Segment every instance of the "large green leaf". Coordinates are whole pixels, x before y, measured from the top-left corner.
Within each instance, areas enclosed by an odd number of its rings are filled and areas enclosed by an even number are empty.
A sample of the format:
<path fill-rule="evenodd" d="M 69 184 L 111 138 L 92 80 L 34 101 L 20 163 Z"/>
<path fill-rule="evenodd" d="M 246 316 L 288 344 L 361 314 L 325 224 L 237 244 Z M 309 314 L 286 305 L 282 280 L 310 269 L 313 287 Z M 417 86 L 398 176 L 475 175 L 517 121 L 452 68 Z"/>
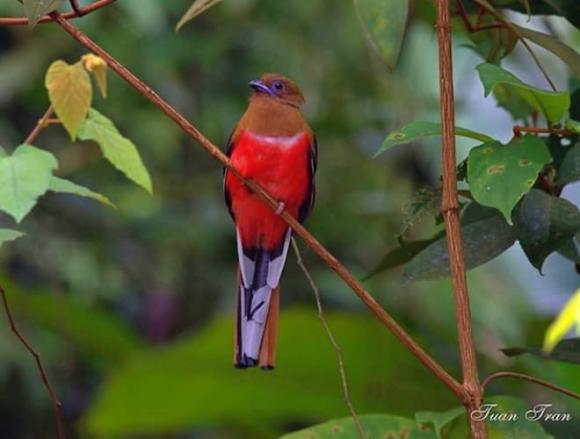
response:
<path fill-rule="evenodd" d="M 15 240 L 24 235 L 24 233 L 15 230 L 0 228 L 0 247 L 6 242 L 14 241 Z"/>
<path fill-rule="evenodd" d="M 89 75 L 80 62 L 70 65 L 60 59 L 51 64 L 46 74 L 45 83 L 51 103 L 61 123 L 66 129 L 73 140 L 76 138 L 78 131 L 86 117 L 91 105 L 92 97 L 92 87 Z"/>
<path fill-rule="evenodd" d="M 22 2 L 25 14 L 29 21 L 29 26 L 35 26 L 38 22 L 41 17 L 53 11 L 63 4 L 65 0 L 22 0 Z"/>
<path fill-rule="evenodd" d="M 281 314 L 277 366 L 271 373 L 255 369 L 240 371 L 232 366 L 232 332 L 234 325 L 233 319 L 219 319 L 198 335 L 186 338 L 174 344 L 136 355 L 118 368 L 101 389 L 90 412 L 83 423 L 89 432 L 105 438 L 144 433 L 153 434 L 177 430 L 194 425 L 207 425 L 227 421 L 269 428 L 294 419 L 309 423 L 349 415 L 343 399 L 336 357 L 314 310 L 285 310 Z M 430 389 L 430 400 L 421 402 L 423 408 L 432 410 L 452 402 L 453 398 L 376 320 L 351 314 L 326 313 L 326 317 L 342 350 L 353 403 L 360 413 L 383 410 L 403 414 L 411 414 L 426 388 Z M 377 364 L 381 364 L 381 374 L 374 373 Z M 172 401 L 167 406 L 159 401 Z"/>
<path fill-rule="evenodd" d="M 373 414 L 371 415 L 363 415 L 359 417 L 364 430 L 366 439 L 402 438 L 409 439 L 437 439 L 437 435 L 433 431 L 427 430 L 422 430 L 413 420 L 397 416 L 381 414 Z M 281 439 L 350 439 L 360 437 L 352 418 L 348 418 L 334 419 L 321 424 L 282 436 Z"/>
<path fill-rule="evenodd" d="M 580 142 L 579 142 L 571 148 L 566 154 L 558 171 L 557 183 L 563 186 L 570 183 L 580 180 Z"/>
<path fill-rule="evenodd" d="M 404 35 L 409 5 L 407 0 L 355 0 L 354 3 L 362 26 L 373 48 L 385 61 L 390 68 L 394 68 L 397 62 Z"/>
<path fill-rule="evenodd" d="M 49 190 L 54 192 L 70 194 L 89 198 L 111 207 L 115 208 L 115 205 L 105 196 L 95 192 L 85 187 L 68 180 L 54 176 L 53 176 L 50 182 Z"/>
<path fill-rule="evenodd" d="M 184 25 L 213 6 L 217 4 L 223 0 L 194 0 L 193 2 L 186 12 L 181 18 L 177 24 L 175 30 L 177 31 Z"/>
<path fill-rule="evenodd" d="M 387 137 L 375 155 L 375 157 L 381 154 L 393 146 L 412 142 L 423 138 L 441 135 L 441 124 L 432 122 L 418 121 L 407 124 L 398 130 L 391 132 Z M 484 142 L 489 142 L 494 140 L 485 134 L 460 127 L 455 127 L 456 135 L 470 138 Z"/>
<path fill-rule="evenodd" d="M 510 247 L 515 242 L 515 235 L 512 229 L 496 210 L 471 206 L 476 203 L 471 203 L 466 209 L 464 216 L 469 220 L 464 220 L 461 229 L 466 269 L 471 269 L 483 264 L 494 258 Z M 404 282 L 441 278 L 449 275 L 449 257 L 446 238 L 442 236 L 413 258 L 406 266 L 403 275 Z M 482 211 L 486 214 L 471 215 L 474 210 Z"/>
<path fill-rule="evenodd" d="M 432 424 L 434 428 L 438 438 L 442 438 L 441 432 L 444 427 L 458 417 L 465 413 L 465 407 L 457 407 L 444 412 L 426 411 L 420 411 L 415 414 L 415 418 L 416 422 L 423 425 L 427 425 Z"/>
<path fill-rule="evenodd" d="M 468 177 L 471 193 L 476 201 L 483 205 L 497 208 L 501 211 L 509 223 L 511 223 L 511 211 L 522 196 L 531 189 L 537 178 L 538 173 L 550 159 L 550 154 L 546 145 L 537 136 L 528 135 L 513 139 L 507 146 L 495 141 L 471 149 L 468 160 Z"/>
<path fill-rule="evenodd" d="M 152 193 L 152 185 L 150 176 L 142 160 L 136 147 L 131 141 L 120 134 L 112 121 L 94 109 L 90 109 L 87 117 L 80 129 L 77 136 L 82 140 L 93 140 L 99 144 L 105 157 L 110 161 L 112 165 L 150 193 Z"/>
<path fill-rule="evenodd" d="M 551 253 L 557 250 L 572 238 L 580 229 L 580 212 L 574 204 L 564 199 L 549 195 L 539 189 L 533 189 L 523 197 L 515 216 L 515 225 L 517 237 L 531 264 L 541 272 L 544 261 Z"/>
<path fill-rule="evenodd" d="M 57 161 L 52 154 L 30 145 L 21 145 L 9 156 L 0 146 L 0 208 L 20 222 L 36 204 L 38 198 L 47 191 L 52 175 L 52 171 L 57 168 Z"/>
<path fill-rule="evenodd" d="M 110 312 L 83 304 L 71 297 L 59 294 L 56 295 L 49 291 L 25 291 L 3 278 L 2 285 L 4 286 L 11 309 L 19 321 L 25 319 L 38 325 L 51 330 L 65 338 L 84 355 L 90 356 L 103 365 L 116 366 L 121 359 L 139 350 L 142 346 L 142 342 L 134 331 Z"/>
<path fill-rule="evenodd" d="M 485 96 L 487 96 L 499 86 L 504 86 L 514 92 L 532 108 L 544 115 L 549 122 L 558 122 L 570 108 L 570 94 L 567 92 L 557 92 L 545 91 L 531 86 L 524 83 L 511 73 L 495 65 L 487 63 L 482 63 L 476 67 L 479 73 L 480 79 L 484 87 Z"/>
<path fill-rule="evenodd" d="M 552 52 L 568 65 L 572 73 L 576 78 L 580 78 L 580 55 L 577 51 L 565 44 L 560 40 L 550 35 L 519 26 L 513 24 L 524 37 L 547 50 Z M 580 13 L 580 8 L 578 12 Z"/>
<path fill-rule="evenodd" d="M 540 347 L 520 347 L 504 348 L 500 350 L 508 357 L 513 357 L 528 353 L 535 356 L 545 359 L 566 362 L 576 364 L 580 364 L 580 338 L 570 338 L 561 340 L 548 354 Z"/>

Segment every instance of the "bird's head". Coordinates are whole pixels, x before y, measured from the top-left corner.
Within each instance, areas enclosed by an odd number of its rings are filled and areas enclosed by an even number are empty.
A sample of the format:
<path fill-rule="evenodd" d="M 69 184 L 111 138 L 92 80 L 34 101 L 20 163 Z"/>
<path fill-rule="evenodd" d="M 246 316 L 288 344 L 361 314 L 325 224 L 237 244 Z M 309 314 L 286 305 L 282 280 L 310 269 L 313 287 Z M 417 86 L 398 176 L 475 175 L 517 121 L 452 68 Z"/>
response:
<path fill-rule="evenodd" d="M 251 81 L 250 80 L 249 85 L 253 90 L 253 96 L 257 96 L 270 97 L 291 105 L 298 107 L 304 103 L 304 97 L 296 84 L 292 81 L 281 74 L 271 73 L 265 73 L 260 79 Z"/>

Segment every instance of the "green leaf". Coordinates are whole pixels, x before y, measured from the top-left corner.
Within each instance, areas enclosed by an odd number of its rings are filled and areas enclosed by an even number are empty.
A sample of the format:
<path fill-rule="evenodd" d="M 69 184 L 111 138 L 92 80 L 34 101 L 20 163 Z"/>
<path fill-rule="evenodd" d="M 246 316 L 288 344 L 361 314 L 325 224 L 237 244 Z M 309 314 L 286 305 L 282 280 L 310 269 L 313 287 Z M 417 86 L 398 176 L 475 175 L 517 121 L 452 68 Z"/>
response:
<path fill-rule="evenodd" d="M 354 3 L 360 22 L 367 37 L 372 47 L 384 60 L 389 68 L 393 68 L 396 66 L 404 35 L 408 12 L 408 0 L 355 0 Z"/>
<path fill-rule="evenodd" d="M 57 168 L 57 161 L 52 154 L 30 145 L 21 145 L 9 156 L 0 146 L 0 209 L 11 215 L 17 222 L 21 221 L 35 205 L 38 198 L 47 191 L 52 175 L 52 171 Z"/>
<path fill-rule="evenodd" d="M 76 138 L 79 128 L 87 116 L 92 100 L 92 87 L 89 75 L 80 62 L 70 65 L 60 59 L 52 63 L 47 72 L 45 79 L 45 85 L 48 90 L 48 95 L 55 112 L 73 140 Z"/>
<path fill-rule="evenodd" d="M 6 242 L 14 241 L 15 240 L 25 235 L 24 234 L 24 233 L 14 230 L 8 229 L 4 229 L 0 228 L 0 247 Z"/>
<path fill-rule="evenodd" d="M 530 12 L 533 15 L 556 15 L 564 17 L 577 28 L 580 28 L 580 16 L 578 3 L 574 0 L 544 0 L 542 1 L 534 1 Z M 527 12 L 521 0 L 501 0 L 501 7 L 515 10 L 521 12 Z M 493 3 L 498 3 L 497 1 Z"/>
<path fill-rule="evenodd" d="M 580 287 L 572 296 L 565 305 L 553 323 L 548 328 L 545 334 L 543 350 L 547 353 L 550 353 L 559 342 L 571 331 L 575 328 L 578 335 L 580 335 Z"/>
<path fill-rule="evenodd" d="M 553 36 L 525 28 L 514 24 L 514 25 L 525 38 L 531 41 L 556 55 L 569 66 L 574 77 L 580 78 L 580 54 L 575 50 Z"/>
<path fill-rule="evenodd" d="M 532 108 L 544 115 L 549 122 L 558 122 L 570 108 L 570 94 L 567 92 L 554 92 L 546 91 L 527 85 L 509 72 L 495 65 L 487 63 L 482 63 L 476 67 L 479 73 L 480 79 L 484 87 L 485 96 L 488 96 L 497 86 L 502 85 L 514 92 Z"/>
<path fill-rule="evenodd" d="M 512 397 L 502 396 L 493 396 L 485 399 L 484 405 L 480 412 L 475 412 L 474 416 L 486 421 L 486 425 L 489 438 L 494 439 L 553 439 L 553 437 L 544 431 L 540 422 L 532 422 L 526 418 L 526 413 L 532 408 L 526 402 Z M 472 437 L 470 433 L 466 414 L 457 417 L 442 429 L 442 437 L 456 439 L 466 439 Z M 496 415 L 511 416 L 506 419 L 491 417 L 492 413 Z"/>
<path fill-rule="evenodd" d="M 498 208 L 511 225 L 511 211 L 522 196 L 532 188 L 541 169 L 550 159 L 550 153 L 545 143 L 537 137 L 532 135 L 528 135 L 511 140 L 507 146 L 495 141 L 473 148 L 470 152 L 468 160 L 468 179 L 471 192 L 475 200 L 483 205 Z"/>
<path fill-rule="evenodd" d="M 564 199 L 549 195 L 539 189 L 534 189 L 525 195 L 515 215 L 515 225 L 517 237 L 523 249 L 531 264 L 541 272 L 544 261 L 552 253 L 560 248 L 573 237 L 580 229 L 580 212 L 574 204 Z"/>
<path fill-rule="evenodd" d="M 118 366 L 100 389 L 92 407 L 82 423 L 88 432 L 100 437 L 136 437 L 140 434 L 158 436 L 163 432 L 175 432 L 198 425 L 213 425 L 227 419 L 234 423 L 277 429 L 291 418 L 313 423 L 323 419 L 348 416 L 342 394 L 335 353 L 313 309 L 286 309 L 280 315 L 278 355 L 276 370 L 269 372 L 253 369 L 241 371 L 232 366 L 231 348 L 233 319 L 217 319 L 201 332 L 173 343 L 137 354 Z M 361 414 L 385 411 L 412 412 L 427 388 L 432 389 L 429 400 L 422 403 L 423 407 L 432 410 L 439 406 L 449 406 L 454 400 L 394 338 L 381 329 L 381 325 L 372 318 L 344 313 L 326 312 L 326 317 L 342 350 L 352 400 Z M 375 364 L 382 364 L 380 374 L 371 373 Z M 171 401 L 171 406 L 159 405 L 159 401 Z M 379 388 L 382 392 L 368 392 Z"/>
<path fill-rule="evenodd" d="M 87 117 L 80 129 L 78 135 L 80 140 L 93 140 L 99 144 L 104 155 L 115 168 L 122 172 L 130 179 L 150 193 L 152 193 L 152 185 L 149 173 L 144 165 L 137 149 L 131 141 L 120 134 L 112 121 L 94 109 L 90 109 Z"/>
<path fill-rule="evenodd" d="M 470 222 L 462 224 L 461 231 L 463 240 L 466 269 L 471 269 L 483 264 L 494 258 L 510 247 L 515 242 L 515 235 L 512 229 L 496 210 L 486 209 L 486 215 L 482 219 L 470 218 Z M 449 257 L 446 238 L 442 236 L 413 258 L 406 266 L 403 275 L 404 282 L 435 279 L 449 275 Z M 467 206 L 465 214 L 470 215 Z"/>
<path fill-rule="evenodd" d="M 43 16 L 53 11 L 63 4 L 65 0 L 22 0 L 24 12 L 29 21 L 29 26 L 34 27 Z"/>
<path fill-rule="evenodd" d="M 368 275 L 363 278 L 363 281 L 366 280 L 379 273 L 396 267 L 405 264 L 430 245 L 445 235 L 439 234 L 434 237 L 429 239 L 416 241 L 404 242 L 398 247 L 387 252 L 387 254 L 383 257 L 379 263 Z"/>
<path fill-rule="evenodd" d="M 52 331 L 64 337 L 70 344 L 86 355 L 92 356 L 106 365 L 117 367 L 120 360 L 141 349 L 142 342 L 136 333 L 120 319 L 110 312 L 94 306 L 88 306 L 69 296 L 48 291 L 35 291 L 23 290 L 3 278 L 3 284 L 12 310 L 17 314 L 19 319 L 26 319 Z"/>
<path fill-rule="evenodd" d="M 371 414 L 358 416 L 368 439 L 394 438 L 417 439 L 435 439 L 438 437 L 431 431 L 423 431 L 410 419 L 398 416 L 381 414 Z M 280 439 L 345 439 L 358 438 L 359 434 L 351 416 L 346 418 L 334 419 L 321 424 L 282 436 Z"/>
<path fill-rule="evenodd" d="M 426 411 L 420 411 L 415 414 L 415 419 L 417 423 L 422 424 L 432 424 L 434 427 L 438 438 L 442 438 L 441 432 L 444 427 L 460 415 L 465 414 L 465 407 L 457 407 L 450 410 L 444 412 Z"/>
<path fill-rule="evenodd" d="M 179 21 L 176 26 L 175 30 L 178 31 L 184 25 L 213 6 L 221 2 L 223 0 L 195 0 L 193 3 Z"/>
<path fill-rule="evenodd" d="M 376 157 L 389 149 L 393 146 L 413 142 L 422 138 L 441 135 L 441 125 L 437 123 L 421 121 L 417 121 L 408 124 L 400 129 L 389 134 L 377 152 L 374 157 Z M 490 142 L 494 140 L 485 134 L 460 127 L 456 127 L 456 135 L 470 138 L 484 142 Z"/>
<path fill-rule="evenodd" d="M 565 155 L 559 170 L 558 172 L 557 183 L 562 186 L 580 180 L 580 141 L 570 149 Z"/>
<path fill-rule="evenodd" d="M 50 182 L 49 189 L 50 191 L 75 195 L 92 199 L 115 209 L 116 206 L 105 196 L 95 192 L 85 187 L 68 180 L 53 176 Z"/>
<path fill-rule="evenodd" d="M 580 264 L 580 252 L 576 241 L 580 242 L 580 233 L 577 233 L 574 237 L 565 242 L 561 247 L 556 250 L 562 256 L 576 263 L 576 264 Z"/>
<path fill-rule="evenodd" d="M 542 348 L 536 347 L 531 348 L 525 347 L 517 347 L 500 349 L 507 357 L 514 357 L 527 353 L 544 359 L 564 362 L 576 364 L 580 364 L 580 338 L 570 338 L 561 340 L 548 354 Z"/>

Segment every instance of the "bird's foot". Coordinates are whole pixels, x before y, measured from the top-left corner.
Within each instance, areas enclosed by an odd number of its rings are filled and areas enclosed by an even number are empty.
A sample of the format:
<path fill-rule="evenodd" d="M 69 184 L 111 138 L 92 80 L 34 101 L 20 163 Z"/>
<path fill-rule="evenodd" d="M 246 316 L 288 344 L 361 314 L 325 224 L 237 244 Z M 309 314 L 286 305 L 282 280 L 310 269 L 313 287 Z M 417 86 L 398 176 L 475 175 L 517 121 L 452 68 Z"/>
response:
<path fill-rule="evenodd" d="M 277 215 L 281 215 L 285 209 L 286 207 L 286 206 L 284 202 L 280 202 L 279 201 L 278 206 L 275 211 L 275 212 Z"/>

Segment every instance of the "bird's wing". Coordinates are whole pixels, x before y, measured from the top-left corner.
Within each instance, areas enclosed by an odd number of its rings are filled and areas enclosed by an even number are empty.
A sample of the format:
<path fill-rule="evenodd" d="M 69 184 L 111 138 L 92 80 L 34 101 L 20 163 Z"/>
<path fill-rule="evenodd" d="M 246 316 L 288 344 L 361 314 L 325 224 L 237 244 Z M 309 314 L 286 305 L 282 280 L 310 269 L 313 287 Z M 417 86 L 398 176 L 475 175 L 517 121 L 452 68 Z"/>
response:
<path fill-rule="evenodd" d="M 299 209 L 298 215 L 298 219 L 301 223 L 306 219 L 314 206 L 316 190 L 315 183 L 315 173 L 317 168 L 318 152 L 318 147 L 316 138 L 313 134 L 308 156 L 309 176 L 309 186 L 304 200 Z"/>

